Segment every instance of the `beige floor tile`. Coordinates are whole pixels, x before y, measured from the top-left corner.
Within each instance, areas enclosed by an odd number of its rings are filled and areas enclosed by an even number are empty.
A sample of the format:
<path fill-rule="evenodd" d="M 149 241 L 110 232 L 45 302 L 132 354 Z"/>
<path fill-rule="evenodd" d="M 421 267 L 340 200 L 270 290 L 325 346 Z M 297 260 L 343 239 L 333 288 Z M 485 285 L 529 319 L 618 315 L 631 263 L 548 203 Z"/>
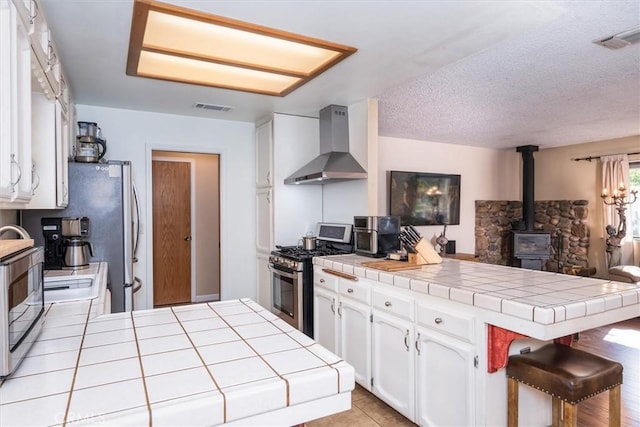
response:
<path fill-rule="evenodd" d="M 305 423 L 306 427 L 333 427 L 338 426 L 361 427 L 378 427 L 378 425 L 361 410 L 357 406 L 353 406 L 350 410 L 309 422 Z"/>
<path fill-rule="evenodd" d="M 371 418 L 379 425 L 385 427 L 416 426 L 411 421 L 377 398 L 371 394 L 365 391 L 367 394 L 360 399 L 353 402 L 353 406 L 359 408 Z"/>
<path fill-rule="evenodd" d="M 370 427 L 395 427 L 416 426 L 406 418 L 362 387 L 357 384 L 352 394 L 352 408 L 348 411 L 337 414 L 306 423 L 306 427 L 339 427 L 343 426 Z"/>

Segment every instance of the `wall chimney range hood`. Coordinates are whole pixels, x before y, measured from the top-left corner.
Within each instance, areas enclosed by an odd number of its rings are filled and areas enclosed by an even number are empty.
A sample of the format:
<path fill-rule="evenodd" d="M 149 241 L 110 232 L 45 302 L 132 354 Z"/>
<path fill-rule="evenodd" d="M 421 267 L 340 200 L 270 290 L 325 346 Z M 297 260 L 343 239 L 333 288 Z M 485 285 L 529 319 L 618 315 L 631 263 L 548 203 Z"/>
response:
<path fill-rule="evenodd" d="M 350 180 L 367 178 L 367 173 L 364 169 L 349 152 L 349 135 L 347 106 L 329 105 L 320 111 L 319 135 L 320 139 L 320 155 L 284 180 L 284 184 L 323 184 L 331 182 L 340 182 Z"/>

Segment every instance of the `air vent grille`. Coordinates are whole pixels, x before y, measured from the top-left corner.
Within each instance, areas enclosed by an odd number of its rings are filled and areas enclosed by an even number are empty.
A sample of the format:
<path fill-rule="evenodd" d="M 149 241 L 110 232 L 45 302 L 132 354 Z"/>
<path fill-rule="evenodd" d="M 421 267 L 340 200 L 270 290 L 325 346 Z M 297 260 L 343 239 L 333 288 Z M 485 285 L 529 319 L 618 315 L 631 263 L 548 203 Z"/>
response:
<path fill-rule="evenodd" d="M 193 105 L 194 108 L 213 111 L 227 112 L 233 109 L 233 107 L 221 105 L 202 103 L 198 102 Z"/>

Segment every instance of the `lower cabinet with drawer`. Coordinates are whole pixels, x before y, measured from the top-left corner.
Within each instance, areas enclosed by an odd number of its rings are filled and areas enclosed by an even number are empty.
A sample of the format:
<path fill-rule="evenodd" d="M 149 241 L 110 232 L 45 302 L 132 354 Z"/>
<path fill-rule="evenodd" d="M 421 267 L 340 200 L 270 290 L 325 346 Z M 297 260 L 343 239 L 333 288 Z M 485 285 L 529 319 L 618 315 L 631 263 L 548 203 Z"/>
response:
<path fill-rule="evenodd" d="M 356 381 L 366 389 L 370 391 L 371 365 L 371 284 L 365 279 L 347 275 L 340 277 L 324 272 L 315 272 L 314 277 L 314 340 L 341 357 L 348 363 L 354 367 Z"/>
<path fill-rule="evenodd" d="M 453 310 L 450 302 L 360 277 L 336 276 L 319 268 L 314 274 L 314 334 L 318 342 L 336 353 L 355 368 L 357 382 L 410 420 L 422 426 L 459 426 L 475 424 L 475 398 L 477 359 L 475 318 L 466 312 Z"/>

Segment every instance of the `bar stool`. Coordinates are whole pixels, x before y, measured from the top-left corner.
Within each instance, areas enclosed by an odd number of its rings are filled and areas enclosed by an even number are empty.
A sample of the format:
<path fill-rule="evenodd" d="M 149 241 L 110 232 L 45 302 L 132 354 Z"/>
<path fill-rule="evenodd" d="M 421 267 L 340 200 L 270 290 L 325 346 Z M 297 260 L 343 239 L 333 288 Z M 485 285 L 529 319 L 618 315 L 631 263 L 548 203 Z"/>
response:
<path fill-rule="evenodd" d="M 552 410 L 553 426 L 577 426 L 577 404 L 609 389 L 609 427 L 621 427 L 621 389 L 623 368 L 621 364 L 565 345 L 553 343 L 528 353 L 509 356 L 506 372 L 508 379 L 508 427 L 518 426 L 518 382 L 522 383 L 542 391 L 552 397 Z"/>

